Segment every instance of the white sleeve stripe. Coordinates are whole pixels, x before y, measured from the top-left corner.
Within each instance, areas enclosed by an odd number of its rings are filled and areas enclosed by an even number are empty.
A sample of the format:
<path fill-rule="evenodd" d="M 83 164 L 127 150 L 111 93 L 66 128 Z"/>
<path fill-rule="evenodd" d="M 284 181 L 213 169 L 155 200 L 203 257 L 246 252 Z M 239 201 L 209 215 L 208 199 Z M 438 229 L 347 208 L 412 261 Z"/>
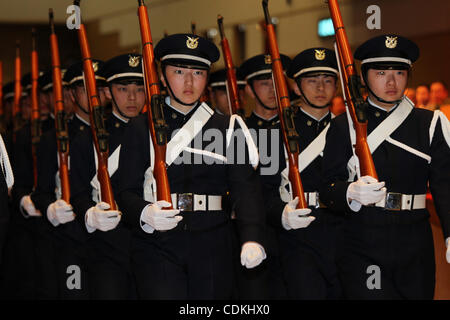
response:
<path fill-rule="evenodd" d="M 247 142 L 249 152 L 250 162 L 255 170 L 258 166 L 259 162 L 259 155 L 258 150 L 252 137 L 251 134 L 242 118 L 238 115 L 234 115 L 238 122 L 243 132 Z"/>
<path fill-rule="evenodd" d="M 439 116 L 439 110 L 434 111 L 434 112 L 432 120 L 430 124 L 429 133 L 430 145 L 431 145 L 433 138 L 437 121 Z"/>
<path fill-rule="evenodd" d="M 14 183 L 14 178 L 11 166 L 8 155 L 2 136 L 0 134 L 0 159 L 3 170 L 4 170 L 5 178 L 8 189 L 12 187 Z"/>

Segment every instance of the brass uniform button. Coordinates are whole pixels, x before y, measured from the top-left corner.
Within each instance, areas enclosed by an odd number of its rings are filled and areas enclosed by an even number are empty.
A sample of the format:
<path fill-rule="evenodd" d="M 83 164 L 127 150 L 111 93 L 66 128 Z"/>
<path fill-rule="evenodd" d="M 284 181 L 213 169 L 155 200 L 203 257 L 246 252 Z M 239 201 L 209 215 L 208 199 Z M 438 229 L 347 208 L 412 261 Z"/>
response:
<path fill-rule="evenodd" d="M 380 117 L 380 113 L 377 111 L 376 113 L 375 111 L 375 116 L 378 117 Z"/>
<path fill-rule="evenodd" d="M 115 125 L 116 128 L 119 128 L 120 127 L 120 123 L 116 122 Z"/>
<path fill-rule="evenodd" d="M 178 116 L 174 113 L 172 113 L 172 119 L 176 119 L 177 117 Z"/>
<path fill-rule="evenodd" d="M 84 126 L 80 126 L 79 129 L 81 131 L 85 130 L 84 129 Z"/>
<path fill-rule="evenodd" d="M 311 126 L 312 125 L 312 121 L 310 120 L 308 120 L 307 123 L 308 126 Z"/>
<path fill-rule="evenodd" d="M 262 124 L 263 124 L 261 120 L 260 119 L 257 123 L 258 126 L 262 126 Z"/>

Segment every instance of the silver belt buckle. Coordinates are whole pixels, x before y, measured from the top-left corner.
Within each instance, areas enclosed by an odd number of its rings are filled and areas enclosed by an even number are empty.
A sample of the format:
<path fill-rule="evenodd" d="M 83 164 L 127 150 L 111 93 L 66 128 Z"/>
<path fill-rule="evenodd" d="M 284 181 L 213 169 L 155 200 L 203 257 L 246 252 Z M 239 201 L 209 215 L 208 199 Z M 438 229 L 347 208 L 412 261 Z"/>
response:
<path fill-rule="evenodd" d="M 402 207 L 402 194 L 400 193 L 389 192 L 388 194 L 387 192 L 386 198 L 385 209 L 396 211 L 400 211 Z"/>
<path fill-rule="evenodd" d="M 177 208 L 181 211 L 193 211 L 193 193 L 180 193 L 182 194 L 177 194 Z"/>

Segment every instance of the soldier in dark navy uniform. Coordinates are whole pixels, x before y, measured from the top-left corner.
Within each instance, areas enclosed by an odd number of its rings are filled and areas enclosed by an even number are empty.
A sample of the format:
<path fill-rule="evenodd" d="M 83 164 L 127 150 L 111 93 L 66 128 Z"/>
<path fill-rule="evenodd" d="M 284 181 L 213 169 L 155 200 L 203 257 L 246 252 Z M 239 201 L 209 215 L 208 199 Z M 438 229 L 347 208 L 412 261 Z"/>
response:
<path fill-rule="evenodd" d="M 238 73 L 246 81 L 245 92 L 255 101 L 255 108 L 250 116 L 246 119 L 246 123 L 253 135 L 254 141 L 259 141 L 259 129 L 265 129 L 276 124 L 278 120 L 276 97 L 273 85 L 270 55 L 258 55 L 245 61 L 241 66 Z M 277 260 L 271 257 L 277 257 L 276 242 L 270 229 L 269 234 L 266 243 L 267 247 L 268 259 L 256 268 L 249 269 L 241 267 L 235 258 L 236 287 L 235 296 L 239 299 L 256 299 L 279 298 L 283 296 L 284 288 L 278 275 L 279 266 Z M 287 56 L 281 54 L 283 67 L 287 68 L 290 60 Z M 235 242 L 240 243 L 239 234 L 234 224 L 234 232 Z M 272 274 L 275 278 L 270 278 Z M 270 272 L 272 269 L 277 271 Z"/>
<path fill-rule="evenodd" d="M 289 299 L 335 299 L 339 297 L 339 283 L 335 262 L 336 225 L 340 222 L 320 204 L 318 191 L 321 181 L 322 152 L 325 144 L 325 134 L 332 116 L 329 108 L 336 91 L 338 69 L 334 52 L 325 48 L 310 48 L 299 53 L 293 60 L 286 75 L 295 80 L 293 88 L 295 94 L 299 97 L 298 108 L 294 121 L 296 130 L 299 136 L 299 169 L 308 209 L 296 209 L 298 198 L 293 199 L 289 179 L 288 165 L 285 159 L 285 148 L 281 139 L 281 132 L 277 135 L 280 139 L 278 145 L 279 168 L 274 175 L 261 173 L 265 185 L 269 222 L 276 232 L 279 242 L 282 273 Z"/>
<path fill-rule="evenodd" d="M 250 116 L 246 120 L 247 126 L 254 129 L 267 128 L 276 124 L 278 120 L 277 101 L 275 90 L 272 77 L 272 63 L 270 55 L 265 55 L 261 54 L 253 57 L 247 60 L 241 65 L 239 69 L 247 83 L 245 90 L 247 95 L 253 99 L 255 103 L 255 107 Z M 290 63 L 290 59 L 287 55 L 280 54 L 283 69 L 286 71 Z"/>
<path fill-rule="evenodd" d="M 238 116 L 227 116 L 216 113 L 205 103 L 198 103 L 206 84 L 210 65 L 219 59 L 219 51 L 215 45 L 202 37 L 190 34 L 174 34 L 161 40 L 155 48 L 155 58 L 161 62 L 162 79 L 168 91 L 163 110 L 168 127 L 168 142 L 166 155 L 167 171 L 174 209 L 169 209 L 170 203 L 155 198 L 153 170 L 153 148 L 150 143 L 147 115 L 133 119 L 127 129 L 121 151 L 119 194 L 117 200 L 119 206 L 124 213 L 123 217 L 133 227 L 132 248 L 133 265 L 139 297 L 145 299 L 228 299 L 232 296 L 233 276 L 230 219 L 229 212 L 223 211 L 222 198 L 229 190 L 232 205 L 236 213 L 241 237 L 241 263 L 248 268 L 256 267 L 266 257 L 262 244 L 262 229 L 264 222 L 264 214 L 258 177 L 252 165 L 256 167 L 258 160 L 257 151 L 243 120 Z M 215 147 L 210 147 L 213 138 Z"/>
<path fill-rule="evenodd" d="M 352 299 L 432 299 L 435 285 L 435 267 L 433 241 L 425 199 L 428 183 L 432 193 L 437 213 L 441 221 L 444 235 L 448 246 L 450 219 L 450 169 L 450 132 L 448 120 L 438 111 L 434 112 L 416 108 L 404 95 L 412 65 L 419 57 L 419 49 L 415 43 L 399 35 L 383 35 L 368 40 L 355 51 L 354 58 L 361 61 L 361 72 L 363 81 L 368 91 L 367 122 L 368 143 L 379 179 L 360 175 L 359 162 L 352 149 L 354 142 L 353 126 L 349 124 L 346 114 L 336 117 L 328 130 L 323 162 L 323 185 L 320 191 L 321 200 L 333 210 L 343 213 L 345 217 L 339 249 L 337 264 L 345 297 Z M 447 262 L 450 257 L 447 251 Z"/>
<path fill-rule="evenodd" d="M 56 129 L 54 128 L 42 135 L 38 150 L 38 183 L 36 189 L 32 194 L 31 198 L 37 209 L 45 215 L 44 223 L 40 224 L 40 235 L 38 243 L 41 251 L 47 252 L 48 256 L 44 259 L 39 259 L 43 267 L 40 273 L 41 290 L 45 298 L 56 298 L 67 299 L 87 297 L 86 282 L 82 273 L 82 289 L 70 289 L 67 285 L 67 279 L 71 274 L 68 270 L 69 265 L 78 265 L 77 243 L 85 241 L 86 233 L 81 225 L 75 221 L 75 215 L 70 204 L 61 199 L 61 190 L 58 167 L 57 144 Z M 83 86 L 82 69 L 82 62 L 77 62 L 69 67 L 62 78 L 63 83 L 72 94 L 73 100 L 78 102 L 75 112 L 75 116 L 71 119 L 67 116 L 72 112 L 72 104 L 64 104 L 64 117 L 68 120 L 67 124 L 69 139 L 69 150 L 71 144 L 79 134 L 89 130 L 89 123 L 82 110 L 88 108 L 86 94 L 80 99 L 75 100 L 77 87 Z M 54 122 L 54 102 L 53 92 L 49 91 L 46 99 L 53 108 L 50 112 L 50 118 Z M 103 62 L 99 60 L 93 60 L 97 70 Z M 99 81 L 104 79 L 96 75 Z M 45 86 L 53 85 L 50 83 Z"/>
<path fill-rule="evenodd" d="M 15 133 L 15 139 L 13 147 L 13 159 L 12 163 L 15 177 L 15 183 L 12 192 L 13 209 L 11 232 L 11 260 L 10 258 L 12 276 L 8 280 L 6 292 L 12 297 L 33 299 L 41 297 L 38 282 L 40 280 L 35 271 L 39 268 L 38 261 L 41 257 L 37 251 L 36 240 L 39 234 L 37 226 L 41 224 L 42 213 L 36 208 L 30 196 L 34 188 L 32 150 L 31 127 L 29 119 L 30 102 L 31 76 L 25 75 L 22 80 L 22 85 L 24 89 L 22 102 L 24 106 L 24 117 L 28 117 L 23 127 Z M 41 93 L 52 90 L 52 84 L 51 79 L 48 75 L 50 71 L 48 71 L 39 76 L 38 82 Z M 44 133 L 52 127 L 52 123 L 46 126 L 39 124 L 41 134 Z M 17 286 L 17 290 L 12 289 L 11 287 Z"/>
<path fill-rule="evenodd" d="M 231 114 L 230 105 L 227 88 L 227 73 L 226 69 L 221 69 L 211 73 L 209 78 L 208 89 L 210 100 L 213 107 L 215 111 L 221 114 L 229 115 Z M 239 70 L 236 70 L 236 74 L 238 89 L 239 99 L 243 108 L 244 96 L 245 92 L 244 89 L 246 84 L 245 80 L 239 78 L 240 75 Z"/>
<path fill-rule="evenodd" d="M 95 299 L 125 299 L 134 297 L 130 260 L 130 231 L 121 222 L 121 212 L 109 209 L 109 204 L 100 201 L 99 191 L 100 187 L 96 174 L 96 156 L 93 146 L 91 133 L 89 132 L 80 137 L 72 146 L 71 188 L 72 193 L 71 202 L 90 235 L 87 243 L 90 298 Z M 139 115 L 145 103 L 145 94 L 142 70 L 142 60 L 140 55 L 134 54 L 125 54 L 113 58 L 107 61 L 100 71 L 106 82 L 105 93 L 106 98 L 112 101 L 112 113 L 106 115 L 105 125 L 108 132 L 109 155 L 108 164 L 113 190 L 116 190 L 116 171 L 119 164 L 119 155 L 124 132 L 130 119 Z"/>

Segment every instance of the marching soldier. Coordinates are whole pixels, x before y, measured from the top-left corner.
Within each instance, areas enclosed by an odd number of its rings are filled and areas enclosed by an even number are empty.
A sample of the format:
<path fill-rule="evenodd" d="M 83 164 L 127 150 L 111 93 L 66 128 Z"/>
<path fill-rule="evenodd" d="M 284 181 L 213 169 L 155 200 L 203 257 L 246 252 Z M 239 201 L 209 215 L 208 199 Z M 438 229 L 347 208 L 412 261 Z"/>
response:
<path fill-rule="evenodd" d="M 71 151 L 71 202 L 80 219 L 87 230 L 91 234 L 87 243 L 90 297 L 94 299 L 125 299 L 133 297 L 133 286 L 130 262 L 130 232 L 121 222 L 121 211 L 109 210 L 109 204 L 100 201 L 99 192 L 100 188 L 96 173 L 96 162 L 91 133 L 86 131 L 73 145 Z M 106 128 L 108 132 L 109 156 L 108 162 L 109 172 L 114 191 L 116 187 L 116 171 L 119 165 L 119 156 L 124 132 L 130 120 L 139 115 L 145 103 L 145 92 L 143 84 L 142 63 L 141 56 L 136 54 L 124 54 L 111 59 L 104 64 L 100 71 L 106 82 L 104 93 L 106 98 L 112 102 L 112 113 L 106 116 Z M 127 165 L 126 159 L 122 165 Z"/>
<path fill-rule="evenodd" d="M 215 111 L 221 114 L 229 115 L 231 114 L 226 82 L 227 82 L 227 78 L 226 69 L 220 69 L 210 74 L 209 80 L 208 89 L 210 100 Z M 244 100 L 244 90 L 246 83 L 244 80 L 239 79 L 239 73 L 237 70 L 237 82 L 240 98 L 241 104 Z"/>
<path fill-rule="evenodd" d="M 275 126 L 278 122 L 277 101 L 272 76 L 272 62 L 270 56 L 261 54 L 253 57 L 245 61 L 239 69 L 242 77 L 245 78 L 246 83 L 245 92 L 254 100 L 255 108 L 250 116 L 246 119 L 246 123 L 260 147 L 260 141 L 265 139 L 267 136 L 261 134 L 262 131 L 269 132 L 268 128 Z M 267 260 L 256 269 L 246 270 L 241 267 L 236 271 L 237 277 L 238 295 L 240 299 L 278 299 L 285 296 L 285 290 L 283 282 L 281 278 L 280 267 L 278 257 L 278 246 L 276 237 L 272 228 L 266 228 L 267 246 L 267 250 L 268 256 Z M 289 67 L 290 62 L 290 58 L 281 54 L 282 63 L 285 70 Z M 260 159 L 262 162 L 264 155 L 260 151 Z"/>
<path fill-rule="evenodd" d="M 278 122 L 277 99 L 273 82 L 271 69 L 272 63 L 270 55 L 265 55 L 261 54 L 253 57 L 247 60 L 241 65 L 240 70 L 247 83 L 245 90 L 246 94 L 253 99 L 255 103 L 255 107 L 250 116 L 246 118 L 247 127 L 255 129 L 265 129 L 274 125 Z M 290 58 L 285 55 L 281 54 L 282 65 L 286 71 L 290 63 Z"/>
<path fill-rule="evenodd" d="M 144 299 L 229 299 L 232 293 L 232 260 L 230 216 L 222 207 L 223 196 L 229 191 L 238 222 L 242 242 L 241 263 L 248 268 L 256 267 L 265 257 L 261 234 L 264 218 L 258 177 L 253 167 L 257 165 L 257 150 L 242 119 L 237 116 L 226 116 L 216 113 L 205 103 L 198 103 L 206 85 L 210 65 L 219 59 L 219 51 L 213 43 L 201 37 L 189 34 L 175 34 L 162 39 L 155 48 L 155 57 L 161 64 L 161 77 L 168 91 L 163 110 L 168 127 L 167 133 L 168 139 L 166 163 L 172 198 L 173 210 L 169 202 L 155 199 L 152 170 L 153 148 L 150 142 L 147 115 L 131 120 L 122 146 L 119 191 L 117 202 L 124 213 L 124 217 L 133 228 L 132 246 L 133 269 L 139 296 Z M 208 149 L 211 139 L 206 137 L 214 134 L 217 148 Z M 237 159 L 238 155 L 246 154 L 247 158 Z M 240 142 L 241 151 L 235 143 L 235 139 Z"/>
<path fill-rule="evenodd" d="M 36 189 L 30 197 L 38 210 L 45 215 L 45 225 L 41 226 L 40 244 L 44 245 L 50 255 L 42 262 L 46 264 L 41 279 L 44 283 L 41 287 L 46 287 L 50 298 L 58 297 L 62 299 L 84 298 L 88 296 L 83 273 L 81 289 L 71 290 L 67 286 L 68 266 L 77 265 L 80 248 L 76 245 L 86 240 L 86 233 L 81 225 L 75 221 L 75 214 L 70 204 L 61 199 L 61 187 L 59 178 L 56 129 L 54 127 L 42 136 L 38 151 L 38 181 Z M 82 62 L 77 62 L 69 67 L 65 74 L 63 79 L 76 106 L 75 115 L 67 124 L 69 139 L 69 146 L 79 134 L 89 130 L 89 119 L 82 110 L 88 110 L 87 97 L 84 91 L 82 69 Z M 54 102 L 53 93 L 51 90 L 46 96 L 50 106 L 50 118 L 54 122 Z M 72 112 L 72 104 L 64 104 L 65 117 Z M 103 62 L 99 60 L 93 60 L 98 69 Z M 104 79 L 97 75 L 99 82 Z M 45 277 L 48 273 L 50 273 L 50 277 Z"/>
<path fill-rule="evenodd" d="M 269 221 L 276 231 L 279 240 L 281 267 L 289 299 L 335 299 L 339 297 L 339 284 L 335 262 L 335 245 L 338 220 L 321 205 L 318 192 L 321 181 L 322 152 L 325 144 L 325 136 L 332 116 L 329 109 L 336 91 L 338 69 L 334 52 L 325 48 L 310 48 L 299 53 L 293 60 L 286 75 L 295 80 L 293 88 L 295 93 L 299 97 L 298 110 L 294 119 L 295 127 L 299 137 L 299 169 L 302 183 L 309 209 L 296 209 L 299 198 L 292 199 L 292 192 L 290 188 L 289 175 L 283 145 L 280 138 L 278 146 L 280 168 L 276 175 L 261 177 L 265 184 Z"/>
<path fill-rule="evenodd" d="M 363 82 L 368 90 L 367 125 L 368 143 L 379 179 L 359 175 L 359 163 L 352 149 L 354 142 L 353 126 L 349 125 L 346 114 L 336 117 L 328 130 L 323 162 L 323 185 L 320 191 L 321 200 L 334 211 L 343 212 L 345 216 L 337 263 L 345 297 L 352 299 L 432 299 L 435 285 L 435 267 L 433 241 L 425 199 L 428 183 L 432 193 L 437 213 L 440 218 L 447 246 L 449 241 L 450 213 L 449 191 L 450 179 L 450 149 L 449 122 L 439 110 L 434 112 L 416 108 L 404 94 L 412 64 L 419 58 L 419 49 L 415 43 L 399 35 L 383 35 L 368 40 L 355 51 L 354 58 L 361 61 L 361 71 Z M 450 261 L 450 255 L 447 251 L 447 261 Z"/>

